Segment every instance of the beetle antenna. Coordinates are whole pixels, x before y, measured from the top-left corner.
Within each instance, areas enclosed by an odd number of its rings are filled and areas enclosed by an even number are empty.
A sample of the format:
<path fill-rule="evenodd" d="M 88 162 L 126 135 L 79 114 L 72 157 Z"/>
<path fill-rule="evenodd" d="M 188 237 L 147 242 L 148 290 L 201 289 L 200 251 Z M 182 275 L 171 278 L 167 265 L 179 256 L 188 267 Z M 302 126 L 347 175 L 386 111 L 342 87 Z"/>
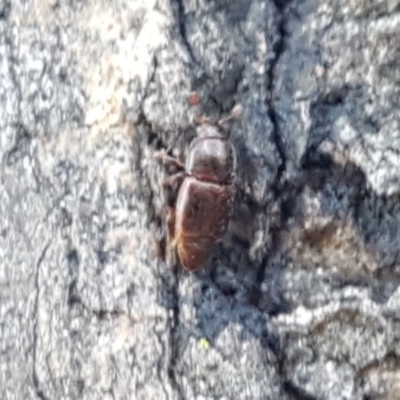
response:
<path fill-rule="evenodd" d="M 243 112 L 243 107 L 240 105 L 236 105 L 228 116 L 218 121 L 218 125 L 222 125 L 231 120 L 240 118 Z"/>

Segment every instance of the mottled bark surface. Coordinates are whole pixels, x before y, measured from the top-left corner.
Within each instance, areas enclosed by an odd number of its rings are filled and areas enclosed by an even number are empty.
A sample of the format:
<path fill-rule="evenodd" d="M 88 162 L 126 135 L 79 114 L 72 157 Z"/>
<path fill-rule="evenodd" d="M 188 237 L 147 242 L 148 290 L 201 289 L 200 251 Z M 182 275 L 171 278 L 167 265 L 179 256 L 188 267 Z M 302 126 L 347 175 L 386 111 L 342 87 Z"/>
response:
<path fill-rule="evenodd" d="M 118 0 L 114 1 L 0 0 L 0 398 L 13 399 L 398 399 L 400 387 L 400 201 L 400 3 L 396 0 L 304 0 L 300 1 L 260 0 Z M 216 117 L 225 116 L 235 104 L 243 105 L 243 117 L 232 125 L 231 136 L 238 153 L 239 169 L 236 209 L 228 237 L 202 271 L 192 274 L 177 270 L 158 257 L 158 242 L 163 233 L 164 197 L 161 185 L 167 174 L 153 154 L 162 149 L 182 157 L 193 136 L 199 107 L 188 105 L 190 92 L 198 91 L 206 114 Z"/>

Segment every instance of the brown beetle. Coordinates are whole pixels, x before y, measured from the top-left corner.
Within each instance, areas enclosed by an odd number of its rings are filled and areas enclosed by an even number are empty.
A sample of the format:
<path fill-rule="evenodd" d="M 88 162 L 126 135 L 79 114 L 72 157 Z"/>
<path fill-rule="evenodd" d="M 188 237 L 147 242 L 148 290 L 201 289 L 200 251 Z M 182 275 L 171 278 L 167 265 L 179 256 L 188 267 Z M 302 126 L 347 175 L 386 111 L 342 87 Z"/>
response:
<path fill-rule="evenodd" d="M 227 229 L 233 210 L 233 204 L 235 193 L 234 183 L 236 167 L 236 154 L 233 146 L 222 126 L 225 122 L 240 115 L 242 108 L 236 107 L 228 118 L 215 123 L 205 118 L 201 118 L 197 131 L 197 136 L 190 145 L 185 165 L 174 158 L 164 153 L 157 153 L 158 157 L 175 164 L 181 171 L 169 177 L 165 183 L 168 187 L 178 180 L 182 180 L 178 193 L 175 206 L 170 212 L 168 224 L 169 230 L 169 241 L 176 252 L 183 267 L 190 271 L 194 271 L 201 267 L 208 259 L 216 243 L 221 240 Z"/>

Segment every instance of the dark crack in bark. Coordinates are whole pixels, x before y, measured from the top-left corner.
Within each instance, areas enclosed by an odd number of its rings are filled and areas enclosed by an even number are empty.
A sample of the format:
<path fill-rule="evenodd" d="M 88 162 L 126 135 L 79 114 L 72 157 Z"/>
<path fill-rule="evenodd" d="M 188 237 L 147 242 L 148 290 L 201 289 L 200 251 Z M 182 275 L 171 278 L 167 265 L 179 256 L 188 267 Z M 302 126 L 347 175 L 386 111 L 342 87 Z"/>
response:
<path fill-rule="evenodd" d="M 274 58 L 270 61 L 267 71 L 267 94 L 266 103 L 269 118 L 272 124 L 272 139 L 280 159 L 275 178 L 271 188 L 274 198 L 280 204 L 280 217 L 275 226 L 271 226 L 271 245 L 269 250 L 264 256 L 259 264 L 257 274 L 256 282 L 260 283 L 265 282 L 267 271 L 266 267 L 277 253 L 281 242 L 281 231 L 290 215 L 289 211 L 293 200 L 295 191 L 287 182 L 283 182 L 282 178 L 287 166 L 287 160 L 282 139 L 282 134 L 279 122 L 280 117 L 279 113 L 276 109 L 274 102 L 276 86 L 276 75 L 282 55 L 285 50 L 287 15 L 287 10 L 291 3 L 291 0 L 273 0 L 279 14 L 279 19 L 277 32 L 278 38 L 273 48 L 274 54 Z M 280 301 L 270 301 L 266 311 L 271 315 L 276 315 L 282 312 L 287 312 L 288 304 L 280 304 Z M 261 288 L 257 287 L 253 296 L 262 298 Z M 272 289 L 276 289 L 279 285 L 275 285 Z M 271 300 L 275 299 L 274 293 Z"/>
<path fill-rule="evenodd" d="M 278 194 L 280 189 L 281 178 L 286 168 L 286 155 L 282 141 L 279 123 L 279 114 L 275 107 L 274 102 L 276 80 L 275 79 L 277 69 L 282 55 L 285 49 L 286 31 L 287 18 L 285 14 L 287 9 L 290 4 L 290 0 L 286 1 L 280 0 L 272 0 L 279 12 L 278 33 L 279 37 L 273 48 L 274 53 L 274 57 L 270 63 L 267 72 L 267 77 L 268 81 L 267 86 L 267 93 L 268 97 L 267 100 L 268 114 L 273 126 L 272 135 L 276 148 L 280 158 L 280 163 L 277 170 L 275 189 L 276 194 Z"/>
<path fill-rule="evenodd" d="M 76 286 L 76 280 L 72 280 L 68 288 L 68 292 L 67 303 L 68 307 L 72 308 L 75 307 L 79 307 L 90 315 L 95 316 L 99 321 L 103 321 L 109 318 L 114 319 L 122 316 L 126 317 L 134 322 L 132 318 L 126 311 L 117 309 L 96 309 L 92 308 L 85 303 L 78 294 Z"/>
<path fill-rule="evenodd" d="M 290 381 L 285 381 L 283 385 L 283 387 L 286 393 L 290 399 L 297 400 L 317 400 L 317 398 L 307 393 L 301 388 L 298 387 Z"/>
<path fill-rule="evenodd" d="M 180 36 L 187 52 L 190 58 L 193 63 L 198 64 L 191 45 L 190 44 L 187 35 L 186 27 L 185 12 L 184 0 L 176 0 L 177 16 L 177 20 L 179 31 Z"/>

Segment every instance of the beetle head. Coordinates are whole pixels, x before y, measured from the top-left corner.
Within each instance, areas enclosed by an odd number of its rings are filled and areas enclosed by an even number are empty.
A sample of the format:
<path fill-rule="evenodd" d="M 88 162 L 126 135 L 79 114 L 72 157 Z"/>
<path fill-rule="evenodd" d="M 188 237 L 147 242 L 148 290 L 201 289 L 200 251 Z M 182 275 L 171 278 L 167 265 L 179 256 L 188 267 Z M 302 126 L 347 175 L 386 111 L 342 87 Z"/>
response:
<path fill-rule="evenodd" d="M 201 115 L 198 119 L 199 125 L 197 129 L 197 137 L 218 137 L 225 138 L 227 137 L 227 133 L 224 127 L 225 124 L 233 119 L 240 118 L 243 112 L 242 106 L 238 105 L 233 108 L 231 113 L 226 117 L 217 121 L 211 119 L 211 118 Z"/>
<path fill-rule="evenodd" d="M 208 120 L 205 122 L 200 122 L 200 125 L 198 126 L 196 131 L 199 138 L 215 137 L 226 138 L 227 134 L 223 128 L 217 123 L 213 123 L 212 121 Z"/>

